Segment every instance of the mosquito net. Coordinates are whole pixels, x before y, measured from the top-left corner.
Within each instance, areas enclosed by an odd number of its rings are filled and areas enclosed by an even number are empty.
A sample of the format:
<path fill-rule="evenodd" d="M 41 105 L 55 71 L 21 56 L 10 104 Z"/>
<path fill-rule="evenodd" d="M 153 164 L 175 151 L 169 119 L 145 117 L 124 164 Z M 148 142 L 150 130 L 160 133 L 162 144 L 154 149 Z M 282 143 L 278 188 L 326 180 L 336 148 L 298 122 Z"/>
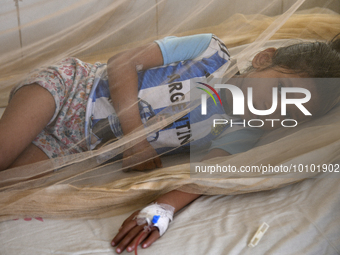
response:
<path fill-rule="evenodd" d="M 214 74 L 214 78 L 222 78 L 224 83 L 240 71 L 246 70 L 255 54 L 268 47 L 280 47 L 307 40 L 329 41 L 340 32 L 339 4 L 337 0 L 317 3 L 308 0 L 286 1 L 277 0 L 271 1 L 219 1 L 213 0 L 187 1 L 136 1 L 122 0 L 112 1 L 78 0 L 64 2 L 31 0 L 15 1 L 6 0 L 2 6 L 0 39 L 1 45 L 0 107 L 7 107 L 11 89 L 22 82 L 31 71 L 42 66 L 47 66 L 71 56 L 92 64 L 97 62 L 106 63 L 110 57 L 120 52 L 140 46 L 168 36 L 182 36 L 206 33 L 213 33 L 225 43 L 229 50 L 231 58 L 227 68 Z M 200 99 L 193 102 L 186 107 L 176 111 L 170 106 L 162 110 L 165 117 L 161 121 L 157 118 L 150 118 L 143 127 L 97 149 L 55 158 L 33 164 L 6 170 L 0 172 L 0 220 L 16 217 L 91 218 L 112 216 L 141 207 L 166 192 L 177 189 L 187 192 L 210 195 L 223 194 L 234 194 L 272 189 L 322 174 L 322 166 L 336 163 L 340 155 L 339 108 L 335 106 L 325 115 L 291 128 L 281 128 L 265 133 L 251 150 L 226 157 L 220 157 L 204 161 L 203 165 L 218 164 L 239 169 L 243 166 L 296 166 L 315 165 L 316 171 L 299 170 L 297 175 L 284 172 L 250 172 L 246 175 L 235 172 L 202 175 L 190 174 L 190 157 L 184 153 L 162 156 L 163 167 L 150 171 L 124 171 L 120 154 L 146 137 L 158 132 L 200 106 Z"/>

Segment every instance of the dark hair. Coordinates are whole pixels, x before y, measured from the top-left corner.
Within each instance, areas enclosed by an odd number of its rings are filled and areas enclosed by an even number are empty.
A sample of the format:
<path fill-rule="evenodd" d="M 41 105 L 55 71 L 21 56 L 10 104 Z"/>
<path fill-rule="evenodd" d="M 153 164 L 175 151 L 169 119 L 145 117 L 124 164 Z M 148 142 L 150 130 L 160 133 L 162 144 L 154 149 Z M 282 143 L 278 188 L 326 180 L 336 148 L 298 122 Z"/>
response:
<path fill-rule="evenodd" d="M 276 51 L 272 59 L 272 64 L 268 68 L 282 67 L 289 73 L 293 73 L 304 74 L 311 78 L 340 78 L 340 43 L 339 32 L 330 42 L 314 42 L 300 43 L 285 47 L 279 48 Z M 319 113 L 318 115 L 323 115 L 335 106 L 340 100 L 340 88 L 339 79 L 315 79 L 315 83 L 319 98 L 321 103 Z"/>
<path fill-rule="evenodd" d="M 305 42 L 283 47 L 277 49 L 272 59 L 271 68 L 280 67 L 287 69 L 295 73 L 303 73 L 312 78 L 340 78 L 340 42 L 339 33 L 329 42 Z"/>

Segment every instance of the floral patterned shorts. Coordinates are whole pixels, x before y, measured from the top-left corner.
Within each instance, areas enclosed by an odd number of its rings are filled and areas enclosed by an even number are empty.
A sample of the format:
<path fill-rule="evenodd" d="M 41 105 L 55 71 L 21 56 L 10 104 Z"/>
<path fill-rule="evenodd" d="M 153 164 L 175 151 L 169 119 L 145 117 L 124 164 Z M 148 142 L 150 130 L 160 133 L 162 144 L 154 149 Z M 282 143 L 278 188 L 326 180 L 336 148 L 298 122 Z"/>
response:
<path fill-rule="evenodd" d="M 100 63 L 91 64 L 85 63 L 75 58 L 67 58 L 54 65 L 36 70 L 21 84 L 12 90 L 11 96 L 19 89 L 24 86 L 29 84 L 36 83 L 48 90 L 54 98 L 56 106 L 54 115 L 47 126 L 35 139 L 33 143 L 41 149 L 50 158 L 58 157 L 86 151 L 88 150 L 85 139 L 84 131 L 85 127 L 85 116 L 88 97 L 90 93 L 93 84 L 96 71 Z"/>

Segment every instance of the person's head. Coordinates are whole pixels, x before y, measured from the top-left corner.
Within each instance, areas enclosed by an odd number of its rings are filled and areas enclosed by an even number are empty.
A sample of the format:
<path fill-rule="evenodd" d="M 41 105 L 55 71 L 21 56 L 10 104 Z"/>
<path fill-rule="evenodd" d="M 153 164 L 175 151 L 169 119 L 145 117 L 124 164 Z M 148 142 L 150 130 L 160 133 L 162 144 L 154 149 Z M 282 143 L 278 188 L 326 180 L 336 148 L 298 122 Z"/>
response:
<path fill-rule="evenodd" d="M 338 34 L 329 42 L 304 42 L 284 47 L 279 48 L 272 53 L 271 60 L 265 64 L 262 68 L 267 69 L 269 68 L 274 69 L 279 69 L 277 68 L 285 69 L 285 72 L 289 74 L 298 74 L 303 77 L 318 78 L 340 78 L 340 39 Z"/>
<path fill-rule="evenodd" d="M 264 82 L 258 79 L 244 79 L 250 82 L 243 81 L 241 87 L 245 94 L 248 86 L 254 87 L 253 98 L 254 107 L 260 110 L 269 109 L 272 104 L 272 87 L 278 87 L 280 94 L 280 86 L 287 86 L 298 87 L 307 89 L 311 92 L 312 98 L 306 105 L 310 104 L 309 107 L 313 113 L 313 117 L 323 115 L 337 104 L 340 98 L 340 84 L 336 84 L 336 79 L 315 79 L 318 78 L 340 78 L 340 40 L 337 35 L 334 39 L 329 42 L 304 42 L 276 49 L 274 48 L 269 48 L 257 54 L 252 61 L 252 66 L 244 73 L 239 77 L 246 78 L 272 78 Z M 293 105 L 287 107 L 287 112 L 291 111 L 290 115 L 294 115 L 299 121 L 304 121 L 303 116 L 298 108 Z M 248 112 L 248 117 L 245 111 L 245 119 L 257 117 L 263 119 L 267 116 L 255 116 Z M 301 94 L 288 93 L 290 98 L 298 97 L 302 97 Z M 279 106 L 274 115 L 268 117 L 274 118 L 278 118 Z M 313 78 L 311 79 L 291 79 L 293 78 Z"/>

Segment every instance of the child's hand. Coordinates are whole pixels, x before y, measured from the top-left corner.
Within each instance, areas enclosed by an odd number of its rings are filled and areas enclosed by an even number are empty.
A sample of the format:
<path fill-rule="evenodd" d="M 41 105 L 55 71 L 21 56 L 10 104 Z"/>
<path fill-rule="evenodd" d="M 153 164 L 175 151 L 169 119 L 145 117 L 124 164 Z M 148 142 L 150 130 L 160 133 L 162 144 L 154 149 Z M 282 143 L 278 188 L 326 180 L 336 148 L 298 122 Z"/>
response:
<path fill-rule="evenodd" d="M 146 139 L 127 150 L 123 153 L 123 168 L 127 168 L 129 170 L 136 170 L 140 171 L 147 170 L 151 170 L 156 168 L 160 168 L 162 167 L 162 163 L 157 153 L 153 147 L 152 147 Z"/>
<path fill-rule="evenodd" d="M 116 249 L 116 253 L 120 253 L 126 249 L 129 253 L 135 249 L 136 242 L 138 238 L 141 234 L 146 224 L 138 226 L 135 217 L 138 215 L 139 211 L 136 211 L 130 216 L 125 220 L 120 228 L 118 233 L 113 239 L 111 243 L 113 247 L 114 246 L 118 245 Z M 143 242 L 142 248 L 147 248 L 160 237 L 158 229 L 154 226 L 149 233 L 144 233 L 139 243 Z"/>

